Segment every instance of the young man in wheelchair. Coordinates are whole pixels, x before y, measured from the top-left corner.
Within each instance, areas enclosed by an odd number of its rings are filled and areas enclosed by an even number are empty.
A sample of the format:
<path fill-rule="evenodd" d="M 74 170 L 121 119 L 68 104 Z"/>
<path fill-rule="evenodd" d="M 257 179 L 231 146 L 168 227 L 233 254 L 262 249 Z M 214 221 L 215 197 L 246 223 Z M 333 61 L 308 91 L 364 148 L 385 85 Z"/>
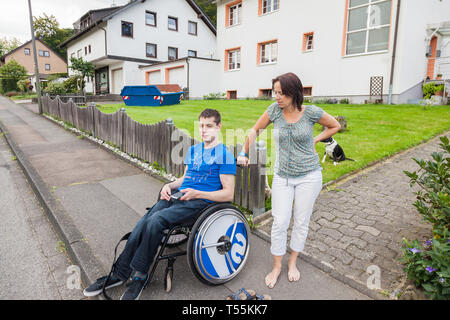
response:
<path fill-rule="evenodd" d="M 108 289 L 120 285 L 125 282 L 131 277 L 131 282 L 120 300 L 138 300 L 148 276 L 148 272 L 164 235 L 164 231 L 178 225 L 187 223 L 194 222 L 201 210 L 213 202 L 228 202 L 233 200 L 235 183 L 236 165 L 234 157 L 218 139 L 221 126 L 221 116 L 218 111 L 211 109 L 205 109 L 199 116 L 199 128 L 203 142 L 191 147 L 184 162 L 186 166 L 184 175 L 176 180 L 165 185 L 161 190 L 160 199 L 135 226 L 127 242 L 123 251 L 117 260 L 114 271 L 104 288 Z M 94 296 L 100 294 L 107 277 L 102 277 L 83 291 L 85 296 Z M 178 191 L 182 194 L 175 195 Z"/>

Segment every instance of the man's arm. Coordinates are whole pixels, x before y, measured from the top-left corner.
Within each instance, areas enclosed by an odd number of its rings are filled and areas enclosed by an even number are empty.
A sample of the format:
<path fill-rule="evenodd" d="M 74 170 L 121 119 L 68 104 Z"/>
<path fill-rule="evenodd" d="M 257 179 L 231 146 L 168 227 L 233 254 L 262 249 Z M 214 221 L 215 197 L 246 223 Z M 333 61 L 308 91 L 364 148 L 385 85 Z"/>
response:
<path fill-rule="evenodd" d="M 235 180 L 235 176 L 232 174 L 220 174 L 220 179 L 223 188 L 221 190 L 210 192 L 200 191 L 189 188 L 180 191 L 184 193 L 180 200 L 205 199 L 210 200 L 216 202 L 230 202 L 234 199 Z"/>

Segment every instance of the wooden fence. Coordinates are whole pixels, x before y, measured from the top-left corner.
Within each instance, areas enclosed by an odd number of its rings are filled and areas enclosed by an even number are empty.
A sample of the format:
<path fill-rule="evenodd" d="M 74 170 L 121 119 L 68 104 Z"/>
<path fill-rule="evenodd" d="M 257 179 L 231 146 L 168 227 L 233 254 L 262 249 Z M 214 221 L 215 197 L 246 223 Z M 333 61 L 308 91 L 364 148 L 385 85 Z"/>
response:
<path fill-rule="evenodd" d="M 73 101 L 63 102 L 57 96 L 54 100 L 47 95 L 43 97 L 43 112 L 56 117 L 93 136 L 115 146 L 127 154 L 152 164 L 156 162 L 169 173 L 180 178 L 184 172 L 184 160 L 190 146 L 199 143 L 176 127 L 170 119 L 149 125 L 138 123 L 127 115 L 124 109 L 113 114 L 102 113 L 94 104 L 89 103 L 87 107 L 78 107 Z M 249 167 L 237 167 L 234 203 L 253 212 L 255 217 L 265 211 L 265 179 L 266 149 L 263 144 L 256 144 L 250 152 L 251 158 Z M 242 147 L 241 145 L 226 147 L 236 158 Z"/>

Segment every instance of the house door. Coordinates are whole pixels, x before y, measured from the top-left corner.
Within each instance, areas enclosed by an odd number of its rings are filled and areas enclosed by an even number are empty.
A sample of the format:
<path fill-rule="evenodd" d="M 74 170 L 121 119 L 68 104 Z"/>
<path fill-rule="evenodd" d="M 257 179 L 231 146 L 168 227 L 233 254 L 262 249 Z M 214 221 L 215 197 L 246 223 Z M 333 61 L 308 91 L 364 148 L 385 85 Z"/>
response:
<path fill-rule="evenodd" d="M 109 87 L 109 68 L 107 65 L 106 67 L 95 70 L 95 93 L 98 94 L 107 94 L 110 92 Z"/>
<path fill-rule="evenodd" d="M 112 70 L 112 86 L 113 88 L 112 93 L 115 94 L 120 94 L 121 91 L 123 87 L 123 70 L 121 67 L 120 69 Z"/>
<path fill-rule="evenodd" d="M 430 42 L 428 55 L 427 72 L 427 77 L 429 77 L 429 79 L 434 79 L 434 74 L 436 55 L 437 41 L 437 37 L 433 37 Z"/>

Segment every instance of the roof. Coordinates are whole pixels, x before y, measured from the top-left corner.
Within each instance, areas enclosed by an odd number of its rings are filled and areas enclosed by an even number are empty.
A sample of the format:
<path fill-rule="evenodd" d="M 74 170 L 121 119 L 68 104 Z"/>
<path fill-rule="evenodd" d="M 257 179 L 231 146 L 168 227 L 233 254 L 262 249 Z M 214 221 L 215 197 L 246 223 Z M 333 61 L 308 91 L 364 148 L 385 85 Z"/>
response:
<path fill-rule="evenodd" d="M 59 45 L 59 47 L 63 47 L 85 34 L 95 27 L 99 25 L 100 23 L 105 22 L 120 13 L 137 4 L 145 2 L 147 0 L 132 0 L 131 2 L 123 6 L 115 7 L 115 11 L 107 13 L 100 18 L 95 21 L 93 21 L 91 25 L 85 29 L 68 39 Z M 193 0 L 186 0 L 186 1 L 208 27 L 215 36 L 216 34 L 216 27 L 205 13 L 197 3 Z M 106 10 L 111 8 L 105 8 L 103 9 L 91 10 L 82 16 L 81 18 L 85 17 L 88 14 L 95 11 Z"/>
<path fill-rule="evenodd" d="M 4 61 L 6 56 L 7 56 L 19 50 L 27 45 L 33 41 L 31 39 L 20 46 L 14 49 L 0 57 L 0 61 Z M 54 54 L 64 61 L 66 64 L 66 60 L 57 52 L 45 43 L 41 38 L 37 37 L 35 40 L 40 42 L 46 47 Z"/>

